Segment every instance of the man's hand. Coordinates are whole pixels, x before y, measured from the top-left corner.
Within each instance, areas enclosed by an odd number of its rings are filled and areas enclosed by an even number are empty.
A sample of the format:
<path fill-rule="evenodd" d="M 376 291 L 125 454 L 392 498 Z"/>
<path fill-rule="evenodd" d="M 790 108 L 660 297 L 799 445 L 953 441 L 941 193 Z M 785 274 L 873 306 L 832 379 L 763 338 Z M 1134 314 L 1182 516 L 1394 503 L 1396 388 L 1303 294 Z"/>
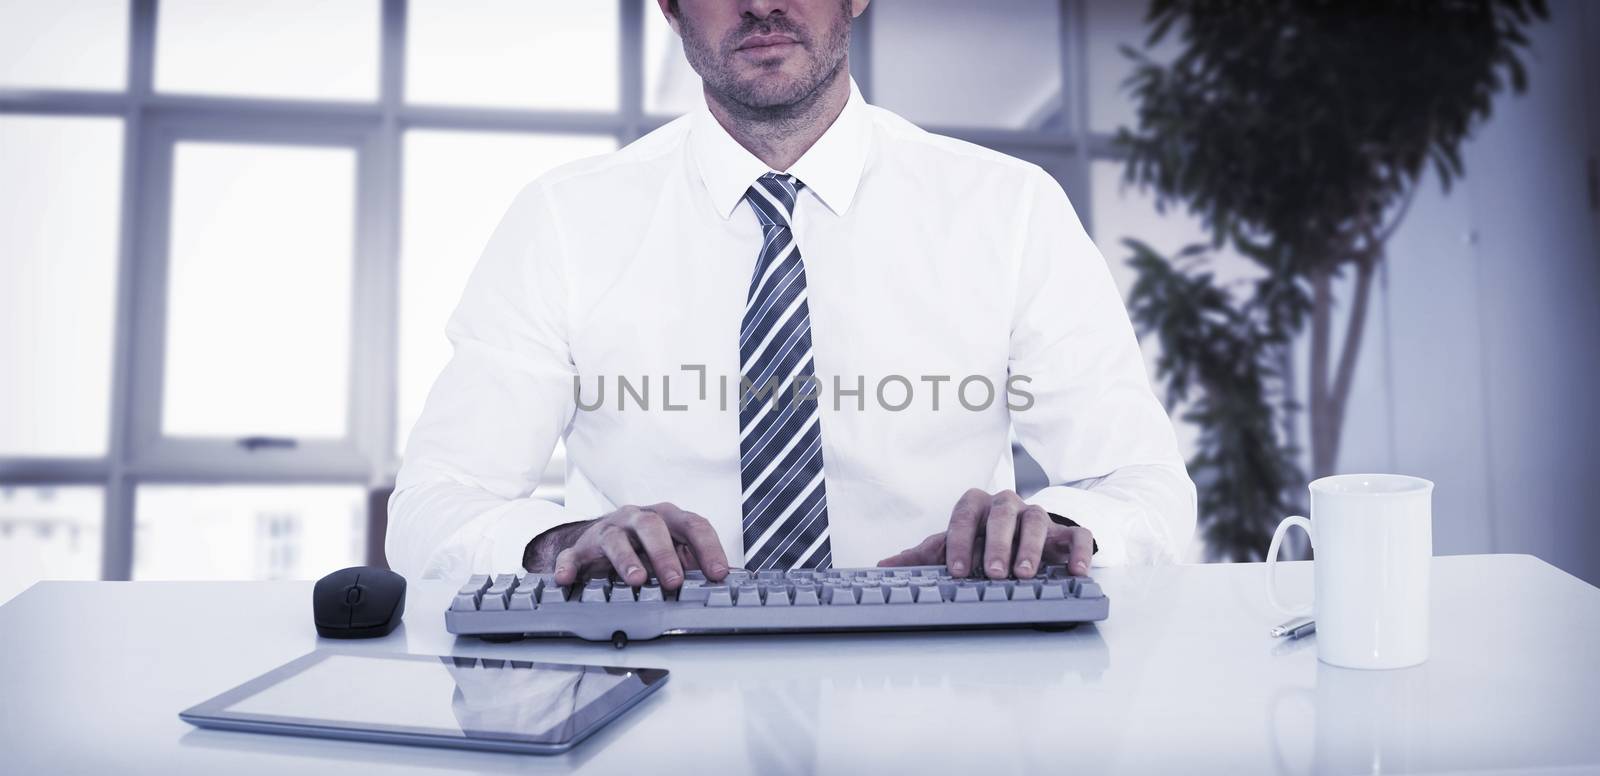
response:
<path fill-rule="evenodd" d="M 993 494 L 972 488 L 958 500 L 946 531 L 933 534 L 919 544 L 879 562 L 878 566 L 947 565 L 952 576 L 966 576 L 972 568 L 981 567 L 989 578 L 997 579 L 1012 575 L 1021 579 L 1032 578 L 1042 564 L 1066 563 L 1071 574 L 1087 575 L 1094 544 L 1090 531 L 1084 527 L 1060 525 L 1041 507 L 1024 503 L 1016 493 L 1008 490 Z"/>
<path fill-rule="evenodd" d="M 542 534 L 530 544 L 530 555 L 542 558 L 553 558 L 553 562 L 534 564 L 545 568 L 529 570 L 549 571 L 552 565 L 556 584 L 571 585 L 581 577 L 608 575 L 614 570 L 632 587 L 642 586 L 651 575 L 658 578 L 663 588 L 673 591 L 681 587 L 685 569 L 701 569 L 712 581 L 721 581 L 729 571 L 729 564 L 716 533 L 707 519 L 667 503 L 659 503 L 647 507 L 625 506 L 596 520 L 553 529 Z"/>

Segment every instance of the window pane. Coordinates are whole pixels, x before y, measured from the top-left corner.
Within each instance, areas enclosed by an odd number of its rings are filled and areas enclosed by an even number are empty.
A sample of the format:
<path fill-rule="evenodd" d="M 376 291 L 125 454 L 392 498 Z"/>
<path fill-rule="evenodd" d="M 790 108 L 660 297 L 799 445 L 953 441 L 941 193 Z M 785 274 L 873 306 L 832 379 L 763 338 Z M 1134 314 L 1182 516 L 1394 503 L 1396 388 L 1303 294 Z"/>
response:
<path fill-rule="evenodd" d="M 527 2 L 523 0 L 479 0 L 470 4 L 454 0 L 413 0 L 409 3 L 406 84 L 407 98 L 410 102 L 447 105 L 568 110 L 616 110 L 619 102 L 619 22 L 617 2 Z"/>
<path fill-rule="evenodd" d="M 442 131 L 410 131 L 405 136 L 401 282 L 399 413 L 397 443 L 403 445 L 434 379 L 451 355 L 444 331 L 448 319 L 489 236 L 520 189 L 547 170 L 570 160 L 615 151 L 616 141 L 611 137 Z"/>
<path fill-rule="evenodd" d="M 1119 288 L 1126 295 L 1138 278 L 1138 273 L 1127 264 L 1132 252 L 1123 242 L 1127 239 L 1138 239 L 1169 258 L 1188 245 L 1209 242 L 1209 235 L 1198 219 L 1180 207 L 1170 205 L 1162 211 L 1157 209 L 1154 193 L 1123 182 L 1124 166 L 1121 161 L 1097 160 L 1090 164 L 1093 239 L 1104 257 Z M 1212 254 L 1210 267 L 1219 285 L 1241 291 L 1262 276 L 1261 269 L 1228 247 Z M 1172 414 L 1179 443 L 1186 460 L 1196 451 L 1199 427 L 1184 418 L 1182 408 L 1175 408 Z M 1159 343 L 1153 338 L 1144 338 L 1141 347 L 1152 383 L 1160 390 L 1156 375 L 1156 364 L 1160 357 Z"/>
<path fill-rule="evenodd" d="M 72 0 L 68 2 L 51 2 L 47 0 L 0 0 L 0 88 L 19 88 L 124 90 L 126 82 L 129 0 Z"/>
<path fill-rule="evenodd" d="M 167 307 L 166 355 L 162 429 L 168 435 L 344 437 L 346 427 L 356 155 L 353 149 L 179 142 L 175 151 Z"/>
<path fill-rule="evenodd" d="M 644 110 L 649 114 L 679 116 L 705 105 L 701 80 L 688 63 L 683 51 L 682 41 L 664 18 L 655 0 L 640 0 L 644 6 L 645 74 Z"/>
<path fill-rule="evenodd" d="M 0 455 L 102 455 L 107 449 L 122 163 L 122 124 L 119 119 L 0 116 Z"/>
<path fill-rule="evenodd" d="M 959 126 L 1042 130 L 1059 126 L 1061 108 L 1062 70 L 1060 0 L 989 0 L 980 4 L 965 0 L 895 0 L 871 5 L 867 13 L 874 14 L 871 45 L 875 102 L 914 122 L 930 126 Z"/>
<path fill-rule="evenodd" d="M 101 570 L 101 548 L 104 502 L 102 488 L 94 486 L 0 486 L 0 605 L 41 579 L 99 579 Z"/>
<path fill-rule="evenodd" d="M 241 96 L 318 99 L 371 100 L 377 99 L 380 32 L 380 0 L 162 0 L 159 5 L 155 86 L 159 91 Z"/>
<path fill-rule="evenodd" d="M 134 580 L 251 580 L 316 579 L 335 569 L 363 564 L 366 519 L 364 490 L 358 486 L 238 486 L 140 485 L 135 495 Z"/>
<path fill-rule="evenodd" d="M 1136 104 L 1123 85 L 1123 81 L 1133 73 L 1133 62 L 1119 50 L 1122 45 L 1142 50 L 1149 28 L 1143 21 L 1147 9 L 1144 3 L 1130 3 L 1123 0 L 1086 0 L 1087 107 L 1089 128 L 1097 132 L 1113 132 L 1120 126 L 1134 127 L 1136 120 Z M 1146 52 L 1158 61 L 1170 60 L 1177 48 L 1179 30 L 1172 30 L 1155 50 Z"/>

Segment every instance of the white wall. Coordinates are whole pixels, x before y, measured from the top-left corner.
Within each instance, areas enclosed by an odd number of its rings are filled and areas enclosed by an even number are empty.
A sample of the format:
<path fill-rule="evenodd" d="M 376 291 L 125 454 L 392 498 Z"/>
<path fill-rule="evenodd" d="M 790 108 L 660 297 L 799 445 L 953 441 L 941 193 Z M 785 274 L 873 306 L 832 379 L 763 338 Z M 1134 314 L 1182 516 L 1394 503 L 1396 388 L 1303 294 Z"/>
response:
<path fill-rule="evenodd" d="M 1598 100 L 1592 42 L 1600 38 L 1600 8 L 1569 0 L 1552 3 L 1552 21 L 1534 29 L 1528 93 L 1498 98 L 1492 118 L 1465 147 L 1466 178 L 1445 194 L 1430 177 L 1390 246 L 1387 281 L 1361 360 L 1347 421 L 1340 471 L 1395 470 L 1435 480 L 1435 541 L 1437 553 L 1522 552 L 1534 554 L 1592 582 L 1600 582 L 1600 515 L 1600 478 L 1592 469 L 1600 457 L 1600 413 L 1591 392 L 1600 380 L 1600 217 L 1591 206 L 1587 165 L 1600 148 L 1593 116 Z"/>

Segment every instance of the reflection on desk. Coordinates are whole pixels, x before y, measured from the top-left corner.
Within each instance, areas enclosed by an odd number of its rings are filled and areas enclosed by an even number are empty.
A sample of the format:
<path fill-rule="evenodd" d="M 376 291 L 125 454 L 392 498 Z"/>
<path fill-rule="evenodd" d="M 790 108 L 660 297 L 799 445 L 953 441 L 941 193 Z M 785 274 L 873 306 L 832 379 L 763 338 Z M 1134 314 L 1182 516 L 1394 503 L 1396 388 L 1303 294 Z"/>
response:
<path fill-rule="evenodd" d="M 1024 771 L 1238 773 L 1594 770 L 1600 767 L 1600 739 L 1591 728 L 1600 715 L 1600 591 L 1530 556 L 1467 556 L 1434 559 L 1431 659 L 1414 669 L 1370 673 L 1320 666 L 1313 636 L 1289 651 L 1265 632 L 1282 619 L 1264 600 L 1259 564 L 1097 570 L 1096 577 L 1118 606 L 1110 620 L 1063 633 L 1010 631 L 685 638 L 632 644 L 625 650 L 571 640 L 492 644 L 450 636 L 436 617 L 413 617 L 391 636 L 356 645 L 357 651 L 668 668 L 674 679 L 650 700 L 568 754 L 548 759 L 187 730 L 175 712 L 321 645 L 306 614 L 310 583 L 152 584 L 47 582 L 0 607 L 0 685 L 7 693 L 0 743 L 14 772 L 125 770 L 132 765 L 161 773 L 346 772 L 365 763 L 417 773 L 532 771 L 595 773 L 818 772 L 915 771 L 921 774 Z M 458 583 L 415 583 L 407 611 L 442 611 Z M 1309 595 L 1311 565 L 1292 562 L 1279 567 L 1287 596 Z M 514 713 L 481 704 L 464 687 L 462 702 L 476 713 Z M 208 629 L 181 628 L 196 610 L 207 612 Z"/>

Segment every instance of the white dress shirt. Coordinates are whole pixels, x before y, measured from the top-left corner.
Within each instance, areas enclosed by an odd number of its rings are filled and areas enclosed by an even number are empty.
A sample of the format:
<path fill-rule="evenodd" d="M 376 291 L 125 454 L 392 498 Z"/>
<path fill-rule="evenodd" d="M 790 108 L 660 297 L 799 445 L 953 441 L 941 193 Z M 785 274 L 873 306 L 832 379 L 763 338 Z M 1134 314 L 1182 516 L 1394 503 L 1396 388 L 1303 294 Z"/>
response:
<path fill-rule="evenodd" d="M 1099 542 L 1098 565 L 1182 558 L 1195 525 L 1195 496 L 1168 417 L 1149 385 L 1134 332 L 1109 271 L 1059 184 L 1038 166 L 979 146 L 924 131 L 891 112 L 865 103 L 852 80 L 848 104 L 819 140 L 787 171 L 804 183 L 792 221 L 807 277 L 834 566 L 869 566 L 945 528 L 956 500 L 969 488 L 1014 488 L 1011 432 L 1048 475 L 1050 485 L 1028 500 L 1090 528 Z M 539 533 L 563 523 L 602 516 L 620 506 L 670 502 L 710 519 L 734 565 L 742 564 L 738 334 L 763 233 L 744 193 L 768 169 L 701 107 L 613 153 L 560 166 L 524 187 L 493 234 L 446 329 L 455 352 L 433 387 L 409 440 L 390 506 L 386 551 L 390 566 L 408 576 L 447 577 L 520 570 L 525 546 Z M 559 438 L 565 439 L 568 465 L 565 505 L 531 496 Z"/>

